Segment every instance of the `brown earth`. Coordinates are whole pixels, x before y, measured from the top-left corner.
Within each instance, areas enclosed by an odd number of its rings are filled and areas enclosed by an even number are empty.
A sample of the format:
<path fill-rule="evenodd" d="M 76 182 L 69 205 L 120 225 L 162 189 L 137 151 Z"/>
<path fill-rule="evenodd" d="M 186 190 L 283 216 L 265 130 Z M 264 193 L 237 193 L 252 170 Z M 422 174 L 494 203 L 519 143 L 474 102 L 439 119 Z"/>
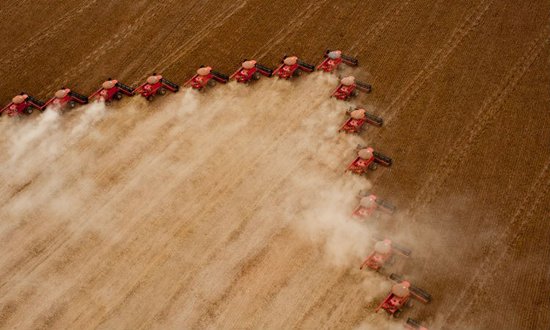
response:
<path fill-rule="evenodd" d="M 95 104 L 59 116 L 53 111 L 21 120 L 0 119 L 0 160 L 5 167 L 0 177 L 0 328 L 401 328 L 401 323 L 371 312 L 390 286 L 384 275 L 358 271 L 358 264 L 372 246 L 371 235 L 387 235 L 414 249 L 413 257 L 393 267 L 434 296 L 431 305 L 416 305 L 405 313 L 436 329 L 546 329 L 550 327 L 550 217 L 550 112 L 549 75 L 550 3 L 546 1 L 517 2 L 483 1 L 348 1 L 340 2 L 252 1 L 118 1 L 108 3 L 70 0 L 59 3 L 5 0 L 0 8 L 0 100 L 3 104 L 22 89 L 45 100 L 62 84 L 89 95 L 108 75 L 135 86 L 154 70 L 182 84 L 201 63 L 231 74 L 242 58 L 253 58 L 273 67 L 286 52 L 316 64 L 325 48 L 337 48 L 358 57 L 361 66 L 353 74 L 374 84 L 373 93 L 357 100 L 385 118 L 384 128 L 368 130 L 361 138 L 337 136 L 336 131 L 346 104 L 325 97 L 336 83 L 335 77 L 317 73 L 293 83 L 264 80 L 253 86 L 220 86 L 204 95 L 184 91 L 148 105 L 138 97 L 111 108 Z M 367 180 L 341 174 L 355 145 L 363 139 L 394 159 L 392 170 L 380 169 Z M 383 217 L 361 225 L 347 219 L 356 192 L 372 184 L 375 193 L 392 201 L 400 210 L 394 218 Z"/>

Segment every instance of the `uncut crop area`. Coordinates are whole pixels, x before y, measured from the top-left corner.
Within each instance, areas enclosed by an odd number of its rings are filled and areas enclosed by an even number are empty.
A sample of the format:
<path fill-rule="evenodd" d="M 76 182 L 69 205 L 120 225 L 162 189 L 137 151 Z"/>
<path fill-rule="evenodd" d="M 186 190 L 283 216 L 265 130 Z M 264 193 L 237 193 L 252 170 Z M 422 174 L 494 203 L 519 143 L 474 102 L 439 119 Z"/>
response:
<path fill-rule="evenodd" d="M 0 8 L 0 107 L 22 91 L 47 101 L 62 85 L 89 96 L 110 76 L 136 88 L 154 71 L 183 87 L 149 102 L 138 94 L 110 105 L 98 101 L 66 111 L 50 109 L 19 118 L 0 116 L 0 329 L 290 329 L 402 329 L 410 316 L 430 329 L 548 329 L 550 325 L 550 97 L 550 2 L 504 2 L 485 0 L 455 2 L 409 0 L 401 1 L 212 1 L 99 1 L 27 2 L 5 0 Z M 231 75 L 245 58 L 275 68 L 284 54 L 295 55 L 313 65 L 321 62 L 325 49 L 337 49 L 359 60 L 359 67 L 345 66 L 335 74 L 314 72 L 289 80 L 263 77 L 247 86 L 233 81 L 199 92 L 183 86 L 201 64 Z M 433 296 L 429 304 L 416 301 L 396 319 L 376 309 L 393 287 L 389 273 L 398 273 Z M 393 164 L 361 176 L 345 172 L 359 143 L 393 158 Z M 380 271 L 358 269 L 382 237 L 413 251 L 409 257 L 397 256 Z M 359 106 L 384 119 L 383 127 L 370 126 L 361 134 L 338 133 L 348 109 Z M 351 216 L 362 189 L 396 205 L 393 215 L 377 212 L 363 222 Z M 344 102 L 330 97 L 343 75 L 373 84 L 373 91 Z"/>

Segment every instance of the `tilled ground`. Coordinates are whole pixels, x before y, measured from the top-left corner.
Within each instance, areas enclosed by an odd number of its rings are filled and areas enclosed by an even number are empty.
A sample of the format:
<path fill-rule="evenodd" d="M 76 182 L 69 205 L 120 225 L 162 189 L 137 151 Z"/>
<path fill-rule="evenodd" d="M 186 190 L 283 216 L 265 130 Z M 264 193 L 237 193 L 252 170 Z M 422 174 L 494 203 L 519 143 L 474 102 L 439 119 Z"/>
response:
<path fill-rule="evenodd" d="M 371 313 L 389 285 L 382 275 L 358 271 L 357 266 L 372 244 L 368 237 L 378 232 L 413 248 L 413 257 L 395 268 L 434 296 L 432 305 L 416 305 L 406 313 L 435 328 L 546 329 L 550 323 L 549 217 L 550 211 L 550 144 L 549 73 L 550 4 L 544 1 L 508 3 L 493 1 L 444 2 L 406 1 L 392 2 L 362 1 L 331 2 L 199 1 L 119 1 L 106 4 L 95 1 L 68 1 L 58 4 L 6 0 L 0 9 L 2 21 L 0 52 L 0 100 L 3 104 L 22 89 L 45 100 L 62 84 L 88 95 L 108 76 L 136 85 L 154 70 L 181 84 L 203 63 L 230 74 L 244 58 L 254 58 L 267 65 L 275 65 L 286 52 L 316 63 L 325 48 L 338 48 L 359 58 L 361 68 L 352 72 L 375 86 L 372 94 L 356 100 L 386 119 L 383 129 L 371 129 L 360 138 L 335 135 L 345 104 L 325 97 L 337 80 L 317 73 L 292 84 L 266 80 L 247 88 L 231 84 L 200 96 L 186 91 L 148 105 L 137 97 L 107 110 L 95 104 L 60 116 L 50 112 L 20 121 L 1 120 L 1 188 L 0 326 L 7 328 L 145 327 L 309 328 L 400 327 L 399 323 Z M 345 219 L 357 191 L 372 184 L 374 192 L 393 201 L 401 209 L 394 219 L 383 218 L 361 226 Z M 369 181 L 341 175 L 354 145 L 363 139 L 394 159 L 393 169 L 374 172 Z"/>

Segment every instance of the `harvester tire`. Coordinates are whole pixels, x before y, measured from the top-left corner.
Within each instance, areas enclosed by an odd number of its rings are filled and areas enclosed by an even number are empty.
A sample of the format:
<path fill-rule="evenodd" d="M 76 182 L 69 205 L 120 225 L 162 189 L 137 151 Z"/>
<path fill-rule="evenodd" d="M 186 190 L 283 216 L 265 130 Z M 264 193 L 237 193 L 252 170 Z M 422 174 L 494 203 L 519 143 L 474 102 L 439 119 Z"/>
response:
<path fill-rule="evenodd" d="M 25 109 L 25 113 L 28 115 L 32 114 L 33 110 L 33 108 L 31 107 L 29 107 Z"/>
<path fill-rule="evenodd" d="M 165 95 L 166 93 L 166 89 L 161 87 L 157 92 L 157 94 L 161 95 Z"/>
<path fill-rule="evenodd" d="M 377 164 L 373 162 L 374 163 L 371 163 L 368 167 L 369 170 L 373 171 L 377 169 L 378 168 L 378 164 Z"/>
<path fill-rule="evenodd" d="M 214 79 L 210 79 L 207 83 L 208 86 L 210 87 L 214 87 L 216 85 L 216 81 Z"/>
<path fill-rule="evenodd" d="M 117 92 L 114 97 L 115 99 L 120 100 L 121 100 L 123 96 L 121 92 Z"/>
<path fill-rule="evenodd" d="M 293 77 L 298 77 L 302 75 L 302 70 L 300 69 L 296 69 L 293 74 Z"/>
<path fill-rule="evenodd" d="M 401 315 L 401 311 L 399 308 L 393 315 L 393 317 L 397 319 L 398 317 L 399 319 Z"/>
<path fill-rule="evenodd" d="M 69 101 L 68 104 L 71 109 L 73 109 L 76 105 L 77 104 L 73 101 Z"/>
<path fill-rule="evenodd" d="M 358 95 L 358 91 L 357 90 L 353 90 L 351 94 L 351 96 L 356 97 Z"/>
<path fill-rule="evenodd" d="M 146 99 L 148 99 L 146 100 L 150 102 L 153 101 L 154 97 L 153 95 L 149 95 L 149 97 L 148 95 Z"/>
<path fill-rule="evenodd" d="M 262 75 L 258 72 L 256 72 L 252 75 L 252 79 L 255 80 L 259 80 L 261 76 Z"/>

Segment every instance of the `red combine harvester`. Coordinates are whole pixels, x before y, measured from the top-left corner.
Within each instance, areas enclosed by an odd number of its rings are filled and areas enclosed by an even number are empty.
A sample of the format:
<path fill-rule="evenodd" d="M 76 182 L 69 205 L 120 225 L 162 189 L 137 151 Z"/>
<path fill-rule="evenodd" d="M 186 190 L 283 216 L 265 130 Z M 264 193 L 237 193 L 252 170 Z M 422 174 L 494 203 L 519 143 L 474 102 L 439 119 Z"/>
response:
<path fill-rule="evenodd" d="M 88 104 L 88 97 L 77 93 L 67 88 L 63 87 L 55 93 L 54 97 L 47 101 L 43 108 L 44 110 L 49 106 L 53 106 L 61 109 L 70 108 L 74 108 L 78 104 Z"/>
<path fill-rule="evenodd" d="M 383 124 L 383 119 L 367 112 L 365 109 L 359 108 L 355 108 L 350 107 L 346 112 L 349 117 L 344 123 L 339 130 L 339 132 L 352 133 L 360 133 L 367 128 L 366 127 L 365 124 L 369 124 L 374 126 L 381 127 Z"/>
<path fill-rule="evenodd" d="M 324 56 L 325 57 L 322 63 L 317 66 L 317 70 L 321 70 L 330 73 L 339 68 L 340 63 L 344 63 L 350 66 L 358 66 L 358 60 L 350 56 L 345 55 L 339 50 L 329 51 L 331 50 L 326 50 Z"/>
<path fill-rule="evenodd" d="M 123 95 L 132 96 L 134 95 L 134 90 L 130 87 L 115 80 L 108 78 L 104 83 L 103 81 L 101 88 L 92 94 L 88 99 L 94 100 L 92 99 L 103 100 L 106 104 L 110 104 L 114 100 L 118 100 L 122 99 Z"/>
<path fill-rule="evenodd" d="M 429 329 L 425 327 L 420 324 L 421 323 L 411 318 L 408 318 L 405 324 L 405 329 L 410 330 L 427 330 Z"/>
<path fill-rule="evenodd" d="M 360 267 L 361 270 L 367 267 L 373 270 L 377 271 L 381 269 L 384 265 L 389 264 L 393 264 L 394 251 L 404 256 L 409 257 L 412 252 L 410 249 L 396 245 L 392 241 L 388 239 L 384 239 L 375 243 L 373 252 L 369 254 Z"/>
<path fill-rule="evenodd" d="M 179 91 L 179 87 L 177 84 L 173 83 L 162 77 L 162 75 L 158 75 L 154 72 L 153 75 L 149 76 L 144 84 L 141 85 L 134 90 L 134 93 L 139 93 L 149 101 L 153 100 L 155 95 L 165 95 L 167 90 L 175 93 Z"/>
<path fill-rule="evenodd" d="M 240 83 L 248 83 L 253 80 L 259 80 L 262 74 L 267 77 L 271 77 L 273 73 L 273 70 L 262 65 L 257 63 L 255 60 L 245 60 L 237 71 L 230 76 L 230 79 L 234 79 Z"/>
<path fill-rule="evenodd" d="M 287 56 L 285 55 L 282 60 L 280 66 L 272 73 L 280 78 L 285 79 L 289 79 L 293 77 L 297 77 L 301 75 L 303 71 L 310 73 L 315 70 L 315 66 L 304 62 L 300 60 L 295 56 Z"/>
<path fill-rule="evenodd" d="M 388 214 L 393 214 L 397 208 L 391 204 L 387 201 L 381 200 L 375 195 L 360 191 L 358 196 L 360 197 L 359 204 L 353 211 L 352 216 L 359 218 L 365 219 L 370 217 L 375 211 L 381 211 Z"/>
<path fill-rule="evenodd" d="M 368 173 L 368 170 L 376 170 L 379 164 L 388 167 L 392 166 L 392 159 L 380 153 L 375 151 L 370 147 L 365 147 L 358 145 L 356 149 L 357 151 L 357 156 L 353 162 L 349 165 L 346 171 L 350 171 L 353 173 L 361 175 Z"/>
<path fill-rule="evenodd" d="M 34 109 L 42 110 L 45 104 L 45 103 L 23 92 L 18 95 L 12 98 L 12 102 L 10 102 L 7 106 L 0 110 L 0 115 L 6 114 L 11 117 L 15 116 L 26 115 L 30 115 Z"/>
<path fill-rule="evenodd" d="M 419 300 L 424 303 L 429 303 L 431 300 L 431 295 L 423 290 L 419 288 L 412 286 L 410 282 L 404 280 L 398 275 L 391 273 L 390 279 L 397 282 L 397 284 L 393 285 L 391 291 L 381 304 L 374 310 L 377 312 L 381 309 L 385 310 L 389 314 L 394 317 L 399 317 L 403 309 L 412 305 L 411 297 Z"/>
<path fill-rule="evenodd" d="M 349 99 L 358 95 L 358 91 L 362 91 L 366 93 L 370 93 L 372 89 L 372 85 L 362 82 L 358 81 L 352 76 L 348 76 L 341 79 L 340 83 L 336 89 L 331 96 L 332 96 L 340 100 L 344 100 L 345 101 Z"/>
<path fill-rule="evenodd" d="M 191 86 L 194 90 L 195 89 L 202 91 L 207 86 L 211 87 L 215 86 L 217 82 L 224 84 L 228 82 L 229 78 L 227 75 L 220 73 L 216 71 L 212 70 L 212 68 L 208 66 L 201 66 L 197 71 L 197 73 L 189 80 L 183 85 L 187 86 Z"/>

